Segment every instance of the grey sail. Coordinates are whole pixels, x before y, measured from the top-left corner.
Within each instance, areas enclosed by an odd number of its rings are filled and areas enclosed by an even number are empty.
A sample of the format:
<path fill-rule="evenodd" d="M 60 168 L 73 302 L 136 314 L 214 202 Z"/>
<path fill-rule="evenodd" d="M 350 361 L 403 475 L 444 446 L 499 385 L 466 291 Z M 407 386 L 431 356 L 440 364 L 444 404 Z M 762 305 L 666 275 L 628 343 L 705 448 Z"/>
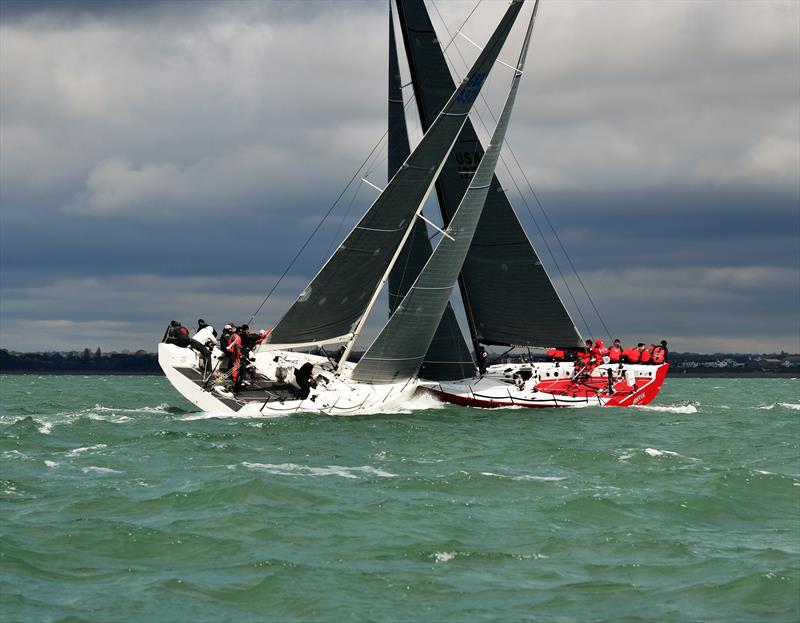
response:
<path fill-rule="evenodd" d="M 475 365 L 455 316 L 452 306 L 448 303 L 419 373 L 420 377 L 433 380 L 454 380 L 474 376 Z M 392 178 L 410 153 L 400 74 L 392 17 L 390 11 L 389 30 L 389 82 L 388 105 L 388 178 Z M 432 248 L 424 222 L 418 219 L 389 276 L 388 286 L 390 315 L 394 312 L 419 273 L 419 269 L 431 255 Z"/>
<path fill-rule="evenodd" d="M 277 324 L 270 336 L 270 342 L 288 347 L 309 344 L 320 344 L 352 337 L 353 328 L 365 313 L 397 253 L 399 246 L 404 243 L 414 219 L 431 190 L 434 182 L 466 119 L 521 7 L 521 0 L 517 0 L 509 7 L 487 45 L 459 87 L 450 96 L 417 147 L 406 160 L 384 190 L 336 251 Z"/>
<path fill-rule="evenodd" d="M 469 326 L 475 343 L 529 346 L 581 346 L 581 337 L 539 259 L 498 182 L 494 179 L 487 203 L 462 270 L 459 283 Z M 428 127 L 446 101 L 453 88 L 453 82 L 423 0 L 397 0 L 399 18 L 423 129 Z M 472 124 L 468 121 L 457 140 L 436 185 L 437 196 L 445 224 L 450 221 L 484 152 Z"/>
<path fill-rule="evenodd" d="M 494 174 L 518 88 L 533 22 L 532 17 L 507 100 L 486 153 L 476 170 L 446 230 L 447 236 L 443 237 L 416 280 L 384 328 L 356 366 L 352 376 L 352 380 L 377 384 L 397 382 L 415 376 L 421 365 L 443 314 L 472 241 L 489 191 L 497 192 L 498 188 Z"/>

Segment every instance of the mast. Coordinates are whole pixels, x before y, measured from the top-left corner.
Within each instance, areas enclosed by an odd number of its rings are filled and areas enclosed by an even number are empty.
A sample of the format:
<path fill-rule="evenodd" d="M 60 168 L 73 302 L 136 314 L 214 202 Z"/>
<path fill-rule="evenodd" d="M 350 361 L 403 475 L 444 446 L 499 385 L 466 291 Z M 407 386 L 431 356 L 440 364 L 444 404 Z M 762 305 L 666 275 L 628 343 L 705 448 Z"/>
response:
<path fill-rule="evenodd" d="M 582 339 L 503 190 L 499 188 L 490 194 L 460 276 L 459 283 L 473 343 L 530 346 L 580 346 Z M 423 0 L 397 0 L 399 18 L 423 129 L 427 127 L 442 106 L 453 85 L 452 77 Z M 444 222 L 449 222 L 484 151 L 472 124 L 468 120 L 437 183 L 437 195 Z"/>
<path fill-rule="evenodd" d="M 451 304 L 449 301 L 419 372 L 421 378 L 439 381 L 460 379 L 473 376 L 475 372 L 475 363 Z M 387 178 L 391 179 L 407 157 L 410 151 L 405 115 L 402 82 L 398 60 L 392 8 L 390 4 L 388 83 L 388 137 Z M 425 224 L 420 218 L 415 225 L 389 276 L 388 287 L 389 317 L 396 310 L 433 251 Z"/>
<path fill-rule="evenodd" d="M 468 252 L 494 178 L 494 172 L 504 140 L 522 74 L 531 28 L 530 24 L 506 101 L 485 156 L 478 167 L 442 239 L 396 310 L 354 369 L 352 378 L 357 381 L 377 384 L 398 382 L 414 377 L 418 372 L 448 303 L 458 275 Z"/>
<path fill-rule="evenodd" d="M 361 224 L 370 213 L 381 217 L 380 203 L 383 198 L 394 196 L 398 206 L 405 209 L 413 199 L 414 212 L 408 223 L 403 219 L 395 232 L 405 225 L 401 239 L 395 243 L 394 252 L 358 319 L 339 362 L 337 374 L 341 372 L 377 300 L 384 285 L 408 238 L 441 171 L 445 164 L 487 77 L 521 9 L 524 0 L 513 0 L 509 6 L 486 46 L 458 88 L 454 91 L 417 147 L 409 156 L 370 210 L 354 229 L 374 230 Z M 273 331 L 272 336 L 284 322 L 285 316 Z M 324 269 L 311 284 L 320 279 Z M 347 238 L 339 250 L 346 248 Z M 419 190 L 424 182 L 424 190 L 420 195 Z M 372 255 L 376 255 L 381 251 L 380 246 Z M 326 280 L 323 285 L 331 286 Z M 321 302 L 328 301 L 326 296 Z"/>

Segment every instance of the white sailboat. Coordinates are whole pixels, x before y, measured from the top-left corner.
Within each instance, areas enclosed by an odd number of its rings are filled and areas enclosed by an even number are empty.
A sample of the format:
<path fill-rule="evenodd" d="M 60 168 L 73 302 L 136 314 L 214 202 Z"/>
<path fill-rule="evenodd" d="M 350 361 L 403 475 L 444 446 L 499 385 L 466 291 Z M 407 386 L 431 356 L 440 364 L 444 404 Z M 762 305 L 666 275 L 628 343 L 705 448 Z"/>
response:
<path fill-rule="evenodd" d="M 352 414 L 393 407 L 409 399 L 418 389 L 418 373 L 445 310 L 483 210 L 513 104 L 532 29 L 535 9 L 530 21 L 509 95 L 491 144 L 437 246 L 397 304 L 388 322 L 357 364 L 346 361 L 421 214 L 422 208 L 466 122 L 470 111 L 520 11 L 524 0 L 512 0 L 494 33 L 461 84 L 452 91 L 418 145 L 403 162 L 375 202 L 277 324 L 266 342 L 257 348 L 254 357 L 255 381 L 236 395 L 214 389 L 201 366 L 201 358 L 193 350 L 166 343 L 159 344 L 159 362 L 168 379 L 180 393 L 203 410 L 230 412 L 246 415 L 315 411 L 337 414 Z M 322 356 L 292 351 L 299 348 L 318 347 L 333 344 L 346 345 L 338 364 Z M 310 365 L 317 384 L 315 390 L 303 393 L 294 381 L 298 370 Z"/>

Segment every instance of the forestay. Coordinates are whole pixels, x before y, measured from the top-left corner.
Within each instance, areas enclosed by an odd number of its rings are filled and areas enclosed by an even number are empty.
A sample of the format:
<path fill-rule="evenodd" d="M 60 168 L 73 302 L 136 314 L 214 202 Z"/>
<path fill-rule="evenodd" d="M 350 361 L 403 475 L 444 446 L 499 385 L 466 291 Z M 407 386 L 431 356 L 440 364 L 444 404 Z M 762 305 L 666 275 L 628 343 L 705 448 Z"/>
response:
<path fill-rule="evenodd" d="M 498 188 L 494 173 L 504 139 L 522 73 L 533 22 L 532 16 L 509 94 L 487 151 L 476 171 L 446 231 L 424 268 L 384 328 L 353 370 L 352 380 L 375 384 L 399 382 L 415 375 L 424 359 L 432 338 L 447 305 L 458 275 L 475 233 L 490 188 L 496 192 Z"/>
<path fill-rule="evenodd" d="M 398 248 L 406 239 L 417 214 L 429 193 L 446 157 L 465 122 L 475 100 L 521 8 L 522 0 L 514 0 L 487 45 L 457 90 L 453 93 L 420 142 L 378 198 L 337 250 L 277 324 L 270 336 L 270 342 L 288 347 L 301 344 L 323 344 L 351 334 L 354 326 L 366 311 L 397 253 Z"/>
<path fill-rule="evenodd" d="M 473 338 L 487 344 L 541 346 L 580 346 L 581 337 L 559 297 L 496 178 L 495 179 L 460 277 L 461 292 Z M 454 85 L 440 45 L 422 0 L 397 0 L 399 17 L 423 129 L 429 127 L 451 93 Z M 445 224 L 450 221 L 484 153 L 472 124 L 468 121 L 461 132 L 436 185 L 437 195 Z M 425 263 L 412 254 L 408 270 L 414 270 L 413 262 Z"/>

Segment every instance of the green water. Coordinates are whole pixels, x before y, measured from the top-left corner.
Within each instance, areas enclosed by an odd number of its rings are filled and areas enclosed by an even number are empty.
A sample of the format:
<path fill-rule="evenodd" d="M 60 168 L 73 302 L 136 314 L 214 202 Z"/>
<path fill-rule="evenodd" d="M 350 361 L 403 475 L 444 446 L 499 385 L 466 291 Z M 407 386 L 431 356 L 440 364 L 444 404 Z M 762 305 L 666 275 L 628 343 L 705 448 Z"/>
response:
<path fill-rule="evenodd" d="M 0 621 L 284 622 L 655 621 L 800 621 L 800 380 L 669 379 L 655 406 L 629 409 L 537 410 L 472 410 L 419 400 L 405 413 L 342 418 L 307 414 L 267 419 L 218 418 L 194 411 L 161 377 L 0 377 L 1 500 L 0 551 Z"/>

